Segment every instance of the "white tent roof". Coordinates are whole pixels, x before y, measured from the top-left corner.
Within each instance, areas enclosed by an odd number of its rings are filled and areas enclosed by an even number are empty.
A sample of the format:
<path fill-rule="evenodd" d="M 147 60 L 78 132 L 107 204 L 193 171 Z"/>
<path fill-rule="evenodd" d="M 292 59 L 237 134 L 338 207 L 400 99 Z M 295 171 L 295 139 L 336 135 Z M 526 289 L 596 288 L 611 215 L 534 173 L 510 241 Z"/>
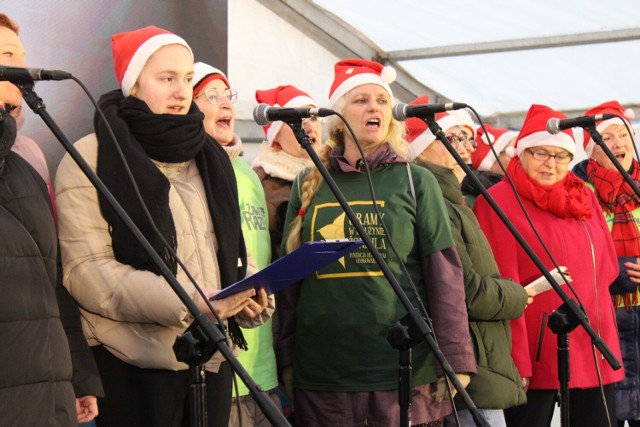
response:
<path fill-rule="evenodd" d="M 273 79 L 283 79 L 289 66 L 289 83 L 300 85 L 323 102 L 332 80 L 333 61 L 351 56 L 379 60 L 395 66 L 400 73 L 394 93 L 404 103 L 423 93 L 431 94 L 433 102 L 454 101 L 469 103 L 484 117 L 494 118 L 495 124 L 517 126 L 532 103 L 540 103 L 577 115 L 592 106 L 614 98 L 628 106 L 637 106 L 640 101 L 639 81 L 640 59 L 640 16 L 637 3 L 626 0 L 612 0 L 605 3 L 595 0 L 547 0 L 527 1 L 495 0 L 418 1 L 412 0 L 241 0 L 237 10 L 245 20 L 247 14 L 259 16 L 252 27 L 259 30 L 252 43 L 266 46 L 267 57 L 278 57 L 278 64 L 271 74 Z M 234 47 L 230 46 L 230 73 L 234 71 Z M 252 39 L 244 27 L 243 37 Z M 257 81 L 254 68 L 251 81 Z M 233 15 L 233 5 L 230 9 L 230 23 Z"/>

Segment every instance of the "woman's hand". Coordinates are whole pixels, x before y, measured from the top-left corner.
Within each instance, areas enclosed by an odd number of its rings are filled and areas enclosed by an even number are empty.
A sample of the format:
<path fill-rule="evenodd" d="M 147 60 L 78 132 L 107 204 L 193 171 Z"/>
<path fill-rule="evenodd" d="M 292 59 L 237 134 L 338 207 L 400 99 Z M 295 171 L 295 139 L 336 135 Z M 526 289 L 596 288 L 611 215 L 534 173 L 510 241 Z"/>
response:
<path fill-rule="evenodd" d="M 625 262 L 624 265 L 626 268 L 626 272 L 628 276 L 630 281 L 634 283 L 640 284 L 640 258 L 636 258 L 636 263 L 630 262 Z"/>
<path fill-rule="evenodd" d="M 244 308 L 237 316 L 249 319 L 256 317 L 262 313 L 266 309 L 268 305 L 268 298 L 265 289 L 260 289 L 255 297 L 250 299 L 248 304 Z"/>
<path fill-rule="evenodd" d="M 527 304 L 528 305 L 532 303 L 534 298 L 535 297 L 537 293 L 536 292 L 533 288 L 525 288 L 526 291 L 528 295 Z"/>
<path fill-rule="evenodd" d="M 248 289 L 218 300 L 209 301 L 221 320 L 234 316 L 250 306 L 250 310 L 256 309 L 255 308 L 256 301 L 252 300 L 252 297 L 256 295 L 255 289 Z M 214 316 L 209 309 L 205 301 L 204 302 L 198 294 L 196 304 L 201 312 L 209 314 L 212 318 Z M 208 289 L 203 290 L 209 299 L 219 291 Z"/>
<path fill-rule="evenodd" d="M 76 402 L 77 420 L 78 423 L 87 423 L 92 421 L 98 414 L 98 408 L 97 397 L 94 395 L 88 395 L 82 397 L 76 398 Z"/>

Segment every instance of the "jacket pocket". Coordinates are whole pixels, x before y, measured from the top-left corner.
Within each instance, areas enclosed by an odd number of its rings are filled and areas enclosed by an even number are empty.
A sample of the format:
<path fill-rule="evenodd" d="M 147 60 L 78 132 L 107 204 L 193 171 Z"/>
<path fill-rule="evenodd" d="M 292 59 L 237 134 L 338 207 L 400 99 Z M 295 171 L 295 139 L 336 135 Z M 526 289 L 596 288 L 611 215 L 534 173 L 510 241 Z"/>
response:
<path fill-rule="evenodd" d="M 541 357 L 542 352 L 542 348 L 546 327 L 547 323 L 548 315 L 547 313 L 543 313 L 539 327 L 538 339 L 537 341 L 535 357 L 535 362 L 539 362 Z"/>

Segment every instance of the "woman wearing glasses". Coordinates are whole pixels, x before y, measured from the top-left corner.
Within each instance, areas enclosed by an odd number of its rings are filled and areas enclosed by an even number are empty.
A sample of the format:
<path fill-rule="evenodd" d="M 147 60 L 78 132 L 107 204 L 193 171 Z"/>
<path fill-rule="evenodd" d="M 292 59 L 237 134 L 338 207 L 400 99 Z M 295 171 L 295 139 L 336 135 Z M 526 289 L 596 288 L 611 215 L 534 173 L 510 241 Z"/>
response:
<path fill-rule="evenodd" d="M 471 209 L 465 206 L 456 169 L 460 169 L 458 163 L 445 147 L 434 135 L 422 119 L 411 118 L 406 121 L 407 136 L 411 155 L 414 162 L 430 170 L 436 178 L 444 196 L 453 237 L 463 266 L 466 303 L 469 319 L 469 329 L 476 353 L 478 372 L 471 380 L 467 390 L 471 398 L 489 424 L 494 427 L 506 426 L 503 409 L 524 404 L 526 400 L 520 376 L 510 355 L 511 345 L 510 320 L 518 318 L 535 294 L 532 290 L 528 292 L 518 283 L 501 277 L 487 241 Z M 436 115 L 436 121 L 455 150 L 461 157 L 469 152 L 473 147 L 457 116 L 444 112 Z M 456 397 L 456 405 L 461 427 L 472 427 L 476 425 L 463 401 Z M 456 426 L 454 415 L 448 415 L 445 419 L 445 426 Z M 425 95 L 416 99 L 410 104 L 425 104 L 429 101 Z"/>
<path fill-rule="evenodd" d="M 620 273 L 616 280 L 609 289 L 613 297 L 624 362 L 625 379 L 616 384 L 616 413 L 619 427 L 624 426 L 626 420 L 631 427 L 640 427 L 640 351 L 638 346 L 640 330 L 640 240 L 640 198 L 623 178 L 614 165 L 601 148 L 585 133 L 584 147 L 589 158 L 575 166 L 574 172 L 586 181 L 588 186 L 594 190 L 609 226 L 618 258 Z M 616 101 L 608 101 L 589 110 L 584 115 L 614 114 L 623 118 L 614 118 L 598 122 L 596 128 L 601 134 L 605 144 L 613 154 L 624 170 L 628 172 L 637 185 L 640 185 L 640 169 L 638 161 L 634 159 L 633 141 L 623 119 L 632 131 L 629 121 L 634 118 L 633 111 L 626 109 Z"/>
<path fill-rule="evenodd" d="M 604 219 L 594 194 L 568 169 L 575 152 L 575 143 L 571 129 L 551 136 L 545 129 L 549 118 L 566 118 L 563 114 L 541 105 L 533 105 L 527 115 L 515 145 L 515 153 L 506 170 L 515 184 L 515 189 L 545 247 L 536 236 L 506 179 L 490 188 L 490 193 L 548 270 L 555 268 L 545 246 L 559 266 L 565 266 L 573 281 L 571 285 L 575 294 L 565 284 L 562 289 L 579 304 L 583 306 L 592 326 L 619 359 L 620 352 L 612 302 L 607 296 L 609 286 L 617 276 L 618 269 L 615 251 Z M 561 306 L 562 301 L 552 289 L 537 295 L 534 302 L 527 306 L 523 316 L 511 322 L 513 341 L 512 356 L 526 387 L 528 404 L 505 410 L 508 426 L 550 426 L 559 387 L 558 370 L 557 338 L 547 326 L 550 315 Z M 570 351 L 570 408 L 571 426 L 609 426 L 608 417 L 614 422 L 613 385 L 623 377 L 622 370 L 614 371 L 593 346 L 583 327 L 579 326 L 568 335 Z M 492 247 L 501 275 L 525 285 L 540 277 L 541 273 L 482 196 L 479 196 L 473 209 Z M 604 386 L 605 407 L 599 386 L 600 380 Z"/>
<path fill-rule="evenodd" d="M 259 270 L 264 268 L 271 262 L 271 252 L 267 210 L 264 191 L 259 178 L 246 161 L 241 157 L 243 153 L 242 140 L 234 133 L 237 93 L 231 86 L 224 73 L 216 68 L 198 61 L 194 65 L 193 88 L 194 101 L 204 115 L 204 126 L 206 131 L 228 154 L 232 164 L 238 188 L 238 198 L 242 229 L 248 252 L 256 262 Z M 243 329 L 248 349 L 238 354 L 238 359 L 255 381 L 267 394 L 278 408 L 280 403 L 275 390 L 278 384 L 272 330 L 272 322 L 270 318 L 265 324 L 255 328 Z M 257 405 L 243 382 L 236 376 L 238 395 L 234 391 L 229 426 L 239 426 L 241 419 L 243 424 L 258 427 L 271 425 Z M 238 409 L 242 412 L 239 418 Z"/>
<path fill-rule="evenodd" d="M 392 118 L 393 95 L 389 86 L 395 75 L 394 70 L 372 61 L 351 59 L 337 62 L 329 99 L 331 108 L 343 115 L 354 131 L 354 137 L 342 121 L 333 115 L 327 122 L 330 137 L 318 154 L 397 279 L 411 302 L 418 308 L 418 296 L 428 308 L 440 348 L 464 384 L 476 370 L 468 329 L 462 282 L 462 270 L 451 233 L 441 192 L 432 174 L 423 168 L 407 163 L 408 149 L 402 137 L 402 124 Z M 345 425 L 398 426 L 400 422 L 398 399 L 398 352 L 385 340 L 390 327 L 407 313 L 368 249 L 363 247 L 279 295 L 281 327 L 280 341 L 294 371 L 296 425 L 311 427 Z M 308 173 L 299 175 L 292 187 L 284 246 L 289 252 L 305 241 L 342 238 L 355 239 L 359 237 L 317 169 L 313 167 Z M 412 349 L 413 364 L 411 422 L 415 426 L 439 424 L 442 417 L 451 412 L 451 402 L 444 399 L 444 381 L 437 381 L 439 373 L 430 348 L 422 341 Z M 362 147 L 370 170 L 380 218 L 375 214 L 362 159 L 355 138 Z M 390 246 L 392 240 L 407 271 L 406 275 Z M 382 228 L 381 217 L 388 228 Z"/>
<path fill-rule="evenodd" d="M 205 301 L 225 287 L 244 277 L 247 270 L 247 258 L 241 228 L 236 184 L 228 155 L 205 132 L 202 114 L 192 102 L 193 55 L 187 43 L 178 36 L 160 28 L 151 26 L 129 32 L 115 34 L 112 38 L 115 71 L 120 88 L 104 94 L 99 103 L 115 135 L 151 218 L 144 211 L 103 119 L 96 115 L 96 133 L 86 136 L 75 145 L 135 223 L 202 312 L 213 316 Z M 189 424 L 189 396 L 191 376 L 187 365 L 177 361 L 172 348 L 177 335 L 183 333 L 194 319 L 159 272 L 158 268 L 68 155 L 58 168 L 55 186 L 58 205 L 59 235 L 64 271 L 64 283 L 82 310 L 84 332 L 92 348 L 102 376 L 106 398 L 101 402 L 98 423 L 102 426 L 180 426 Z M 227 325 L 233 350 L 245 345 L 239 326 L 250 327 L 264 323 L 273 311 L 272 299 L 250 290 L 211 303 L 219 316 Z M 209 426 L 228 426 L 231 398 L 231 369 L 218 351 L 204 366 Z M 205 292 L 202 298 L 187 277 L 186 268 Z M 180 265 L 167 247 L 172 249 L 185 266 Z"/>

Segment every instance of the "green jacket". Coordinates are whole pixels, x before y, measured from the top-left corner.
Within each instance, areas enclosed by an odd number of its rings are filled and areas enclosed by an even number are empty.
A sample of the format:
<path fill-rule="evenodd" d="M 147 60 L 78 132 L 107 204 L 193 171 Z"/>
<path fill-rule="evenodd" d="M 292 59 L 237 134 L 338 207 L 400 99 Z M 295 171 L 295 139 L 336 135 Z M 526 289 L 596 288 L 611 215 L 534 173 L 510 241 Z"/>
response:
<path fill-rule="evenodd" d="M 469 324 L 478 370 L 466 390 L 478 408 L 487 409 L 503 409 L 526 403 L 526 398 L 517 369 L 511 357 L 511 333 L 509 320 L 517 318 L 522 315 L 527 299 L 527 294 L 521 285 L 509 279 L 501 278 L 490 247 L 471 209 L 462 203 L 463 197 L 459 184 L 454 174 L 448 169 L 429 163 L 423 163 L 422 166 L 430 170 L 437 179 L 443 194 L 451 223 L 452 234 L 463 266 L 466 301 L 469 319 Z M 464 407 L 462 401 L 456 398 L 456 405 Z"/>

